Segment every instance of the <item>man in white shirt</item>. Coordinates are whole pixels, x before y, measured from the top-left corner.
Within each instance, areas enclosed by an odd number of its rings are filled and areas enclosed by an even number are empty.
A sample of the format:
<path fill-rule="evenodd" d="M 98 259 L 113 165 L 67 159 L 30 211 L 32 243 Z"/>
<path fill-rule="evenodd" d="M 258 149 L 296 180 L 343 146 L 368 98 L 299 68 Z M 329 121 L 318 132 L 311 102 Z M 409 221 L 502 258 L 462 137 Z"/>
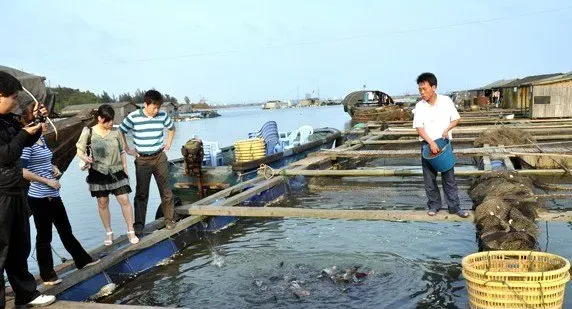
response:
<path fill-rule="evenodd" d="M 416 104 L 413 125 L 416 129 L 419 135 L 419 139 L 423 145 L 428 145 L 432 153 L 437 154 L 440 150 L 434 140 L 441 138 L 452 140 L 452 134 L 451 130 L 458 124 L 460 117 L 452 101 L 448 96 L 436 94 L 437 80 L 434 74 L 430 73 L 423 73 L 417 78 L 417 82 L 422 100 Z M 442 205 L 440 192 L 436 180 L 437 172 L 426 159 L 422 158 L 422 164 L 424 181 L 427 198 L 428 215 L 433 216 L 438 212 Z M 454 173 L 454 167 L 449 170 L 441 173 L 442 182 L 446 203 L 448 207 L 449 213 L 458 215 L 464 218 L 468 217 L 469 213 L 460 208 L 458 194 L 458 189 Z"/>

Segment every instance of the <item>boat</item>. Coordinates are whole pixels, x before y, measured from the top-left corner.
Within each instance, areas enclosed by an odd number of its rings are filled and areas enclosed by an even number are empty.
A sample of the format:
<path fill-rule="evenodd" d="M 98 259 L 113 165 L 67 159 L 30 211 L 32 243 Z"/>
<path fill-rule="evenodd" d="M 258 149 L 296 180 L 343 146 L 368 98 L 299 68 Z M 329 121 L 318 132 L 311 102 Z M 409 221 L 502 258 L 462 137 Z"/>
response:
<path fill-rule="evenodd" d="M 342 101 L 343 109 L 353 118 L 351 119 L 358 122 L 377 121 L 385 121 L 408 120 L 412 120 L 412 114 L 409 110 L 397 105 L 392 97 L 382 91 L 374 90 L 360 90 L 348 94 Z"/>
<path fill-rule="evenodd" d="M 238 183 L 255 177 L 260 167 L 264 166 L 268 173 L 272 173 L 272 169 L 281 168 L 295 161 L 305 158 L 309 153 L 324 149 L 328 149 L 341 144 L 341 132 L 333 128 L 322 128 L 312 129 L 306 138 L 296 133 L 309 127 L 304 125 L 294 132 L 281 133 L 280 142 L 275 146 L 278 151 L 266 154 L 266 150 L 249 160 L 240 160 L 240 156 L 245 156 L 237 153 L 237 146 L 248 141 L 260 142 L 260 140 L 252 139 L 241 141 L 232 146 L 218 148 L 218 143 L 208 142 L 203 142 L 205 157 L 201 171 L 202 181 L 200 185 L 197 176 L 185 170 L 185 159 L 181 158 L 170 161 L 170 174 L 171 184 L 175 195 L 187 197 L 194 195 L 198 198 L 197 192 L 199 185 L 207 192 L 206 196 L 210 193 L 225 189 Z M 261 149 L 248 144 L 248 149 L 254 151 Z"/>
<path fill-rule="evenodd" d="M 112 294 L 117 287 L 155 267 L 169 263 L 171 257 L 193 243 L 206 236 L 205 232 L 218 231 L 237 221 L 238 217 L 226 216 L 184 216 L 173 230 L 165 230 L 163 220 L 159 219 L 147 224 L 144 230 L 150 233 L 142 238 L 139 244 L 131 245 L 125 235 L 116 239 L 111 247 L 101 246 L 89 252 L 92 256 L 102 258 L 101 264 L 75 271 L 73 261 L 64 262 L 55 268 L 58 276 L 64 279 L 62 283 L 54 286 L 39 286 L 41 293 L 56 295 L 59 300 L 70 301 L 92 301 Z M 196 190 L 181 190 L 177 193 L 191 192 L 190 196 L 180 196 L 186 204 L 179 208 L 178 213 L 184 214 L 184 207 L 211 205 L 239 205 L 255 207 L 265 206 L 287 193 L 290 188 L 299 186 L 301 183 L 299 178 L 267 177 L 253 173 L 242 179 L 232 181 L 233 186 L 213 193 L 202 199 L 196 197 Z M 331 147 L 339 143 L 341 131 L 330 128 L 314 129 L 308 138 L 308 143 L 297 144 L 271 156 L 238 164 L 231 164 L 227 167 L 223 166 L 204 166 L 205 171 L 220 169 L 236 173 L 235 169 L 245 171 L 249 167 L 264 163 L 276 167 L 283 166 L 295 160 L 305 157 L 309 152 Z M 176 179 L 190 179 L 181 172 L 184 168 L 184 159 L 170 161 L 171 171 L 177 171 Z M 233 146 L 222 149 L 220 159 L 233 152 Z M 205 172 L 207 176 L 213 176 L 213 173 Z M 288 139 L 293 134 L 285 134 Z M 282 144 L 290 144 L 291 140 Z M 227 172 L 225 176 L 232 175 Z"/>
<path fill-rule="evenodd" d="M 284 104 L 282 101 L 278 100 L 270 100 L 272 101 L 268 101 L 262 105 L 262 109 L 281 109 Z"/>

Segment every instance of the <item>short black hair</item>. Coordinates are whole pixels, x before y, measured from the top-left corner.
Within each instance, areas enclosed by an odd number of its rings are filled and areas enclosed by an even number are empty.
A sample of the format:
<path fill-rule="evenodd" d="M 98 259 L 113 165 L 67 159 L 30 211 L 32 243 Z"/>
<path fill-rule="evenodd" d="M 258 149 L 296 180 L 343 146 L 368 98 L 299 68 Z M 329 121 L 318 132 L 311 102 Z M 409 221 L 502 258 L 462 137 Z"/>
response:
<path fill-rule="evenodd" d="M 163 103 L 164 98 L 160 92 L 156 90 L 148 90 L 144 95 L 144 103 L 149 104 L 151 104 L 161 106 Z"/>
<path fill-rule="evenodd" d="M 105 122 L 107 122 L 114 119 L 115 113 L 114 109 L 108 104 L 103 104 L 98 108 L 97 115 L 105 120 Z"/>
<path fill-rule="evenodd" d="M 6 72 L 2 71 L 0 71 L 0 95 L 3 96 L 7 97 L 12 95 L 22 90 L 22 86 L 20 81 L 10 74 Z"/>
<path fill-rule="evenodd" d="M 426 82 L 431 86 L 437 86 L 437 80 L 436 76 L 432 73 L 428 72 L 427 72 L 420 74 L 417 78 L 417 84 L 424 83 L 422 82 Z"/>

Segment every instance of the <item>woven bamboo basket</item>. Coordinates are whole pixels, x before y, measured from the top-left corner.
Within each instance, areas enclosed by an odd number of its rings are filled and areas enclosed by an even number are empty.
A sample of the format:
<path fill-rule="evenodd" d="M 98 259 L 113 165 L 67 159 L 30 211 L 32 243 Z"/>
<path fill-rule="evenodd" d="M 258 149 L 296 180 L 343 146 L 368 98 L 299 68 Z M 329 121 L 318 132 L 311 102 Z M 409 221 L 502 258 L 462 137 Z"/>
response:
<path fill-rule="evenodd" d="M 467 283 L 470 309 L 534 308 L 551 309 L 562 308 L 566 284 L 570 278 L 569 270 L 571 265 L 567 259 L 553 254 L 531 251 L 488 251 L 468 255 L 462 259 L 462 271 Z"/>

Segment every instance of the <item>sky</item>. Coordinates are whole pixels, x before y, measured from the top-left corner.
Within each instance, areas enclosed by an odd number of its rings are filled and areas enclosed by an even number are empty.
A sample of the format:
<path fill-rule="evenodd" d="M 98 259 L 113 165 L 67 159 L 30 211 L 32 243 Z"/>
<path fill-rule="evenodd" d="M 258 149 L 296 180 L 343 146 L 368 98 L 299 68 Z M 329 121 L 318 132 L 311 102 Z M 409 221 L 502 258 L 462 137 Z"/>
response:
<path fill-rule="evenodd" d="M 381 90 L 391 95 L 417 92 L 416 76 L 426 71 L 435 73 L 439 81 L 438 92 L 475 88 L 497 80 L 537 74 L 572 71 L 572 3 L 568 0 L 534 1 L 530 0 L 434 1 L 384 0 L 264 0 L 192 1 L 102 0 L 68 1 L 23 0 L 2 2 L 2 41 L 0 48 L 0 64 L 44 76 L 51 87 L 59 85 L 94 92 L 116 94 L 154 88 L 182 100 L 187 95 L 194 103 L 203 97 L 210 103 L 241 103 L 302 98 L 312 92 L 322 98 L 342 98 L 351 91 L 367 88 Z"/>

